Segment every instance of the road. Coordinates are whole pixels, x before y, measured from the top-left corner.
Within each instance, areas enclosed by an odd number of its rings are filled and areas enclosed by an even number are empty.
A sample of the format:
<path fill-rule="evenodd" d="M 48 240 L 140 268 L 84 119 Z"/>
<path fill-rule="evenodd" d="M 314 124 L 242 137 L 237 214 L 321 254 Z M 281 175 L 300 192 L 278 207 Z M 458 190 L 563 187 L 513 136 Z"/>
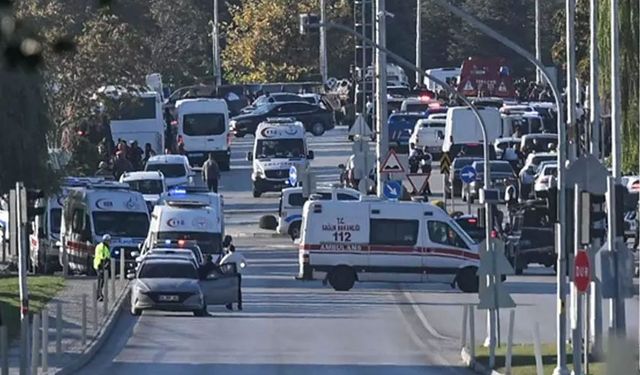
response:
<path fill-rule="evenodd" d="M 461 364 L 459 355 L 463 305 L 477 302 L 477 295 L 461 293 L 447 285 L 425 284 L 362 283 L 347 293 L 336 292 L 317 281 L 306 282 L 294 280 L 297 269 L 297 247 L 286 237 L 273 238 L 272 233 L 258 229 L 257 222 L 262 214 L 277 212 L 278 194 L 269 193 L 258 199 L 251 197 L 250 165 L 244 157 L 251 147 L 253 137 L 233 140 L 232 171 L 223 174 L 220 191 L 224 194 L 227 232 L 233 235 L 237 247 L 248 259 L 248 273 L 243 277 L 244 311 L 228 311 L 220 307 L 209 307 L 210 317 L 197 318 L 184 314 L 149 312 L 137 318 L 125 313 L 117 323 L 115 330 L 96 357 L 79 374 L 201 374 L 205 373 L 262 374 L 470 374 Z M 524 276 L 510 277 L 505 285 L 518 305 L 516 316 L 515 342 L 531 344 L 533 324 L 540 324 L 542 342 L 555 342 L 555 275 L 541 267 L 531 267 Z M 320 182 L 335 182 L 338 177 L 337 165 L 346 161 L 350 152 L 345 129 L 336 129 L 321 137 L 309 137 L 310 149 L 315 150 L 316 158 L 312 163 Z M 633 339 L 638 336 L 638 297 L 627 302 L 628 332 Z M 475 317 L 477 342 L 481 343 L 485 336 L 485 312 L 478 312 Z M 442 193 L 442 177 L 436 172 L 432 178 L 432 191 Z M 501 312 L 502 339 L 506 337 L 508 311 Z"/>

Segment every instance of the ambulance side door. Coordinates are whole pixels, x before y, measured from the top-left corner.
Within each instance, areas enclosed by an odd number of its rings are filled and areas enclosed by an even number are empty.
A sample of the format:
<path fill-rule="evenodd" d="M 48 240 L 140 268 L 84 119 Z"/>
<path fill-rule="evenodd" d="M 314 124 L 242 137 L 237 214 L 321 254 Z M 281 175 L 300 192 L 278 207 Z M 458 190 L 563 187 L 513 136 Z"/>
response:
<path fill-rule="evenodd" d="M 466 257 L 470 256 L 471 250 L 456 227 L 452 226 L 448 221 L 432 216 L 427 216 L 423 221 L 424 235 L 425 245 L 424 249 L 425 255 L 423 265 L 427 271 L 429 281 L 450 283 L 454 280 L 458 270 L 466 260 Z"/>

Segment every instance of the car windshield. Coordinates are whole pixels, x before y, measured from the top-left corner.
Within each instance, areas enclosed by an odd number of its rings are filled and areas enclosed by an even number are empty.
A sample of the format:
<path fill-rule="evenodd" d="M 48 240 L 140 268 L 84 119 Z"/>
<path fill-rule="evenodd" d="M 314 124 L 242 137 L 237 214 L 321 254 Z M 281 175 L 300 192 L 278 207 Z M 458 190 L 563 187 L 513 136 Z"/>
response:
<path fill-rule="evenodd" d="M 149 219 L 147 213 L 135 212 L 93 212 L 93 222 L 96 236 L 100 236 L 107 234 L 116 237 L 131 237 L 142 238 L 147 236 L 149 225 Z"/>
<path fill-rule="evenodd" d="M 532 159 L 532 160 L 531 164 L 536 165 L 537 165 L 545 161 L 557 160 L 557 157 L 553 155 L 549 155 L 547 156 L 534 156 Z"/>
<path fill-rule="evenodd" d="M 151 180 L 147 179 L 145 180 L 137 180 L 127 181 L 127 185 L 128 184 L 132 190 L 140 192 L 142 194 L 159 194 L 163 193 L 163 185 L 161 180 Z"/>
<path fill-rule="evenodd" d="M 142 264 L 141 268 L 138 275 L 139 279 L 158 278 L 189 279 L 198 279 L 198 274 L 194 265 L 186 262 L 147 262 Z"/>
<path fill-rule="evenodd" d="M 305 156 L 304 151 L 304 143 L 302 138 L 293 138 L 291 139 L 261 139 L 257 140 L 255 154 L 258 159 L 271 158 L 301 158 Z"/>
<path fill-rule="evenodd" d="M 406 111 L 409 112 L 423 112 L 428 110 L 429 108 L 429 104 L 427 103 L 412 103 L 410 104 L 406 104 Z"/>
<path fill-rule="evenodd" d="M 196 241 L 196 242 L 203 254 L 220 254 L 222 249 L 221 246 L 222 239 L 220 233 L 199 232 L 158 232 L 158 240 L 177 240 Z"/>
<path fill-rule="evenodd" d="M 185 177 L 187 172 L 183 164 L 147 164 L 145 171 L 161 171 L 166 178 L 170 178 Z"/>
<path fill-rule="evenodd" d="M 53 234 L 58 235 L 60 232 L 61 223 L 62 209 L 60 208 L 55 208 L 50 210 L 50 232 Z"/>
<path fill-rule="evenodd" d="M 461 169 L 464 167 L 472 164 L 479 159 L 473 158 L 456 158 L 453 163 L 454 170 L 455 169 Z"/>
<path fill-rule="evenodd" d="M 505 162 L 506 163 L 499 163 L 491 162 L 490 164 L 491 172 L 494 173 L 513 173 L 513 170 L 510 164 Z M 484 168 L 484 163 L 477 162 L 473 164 L 477 172 L 483 172 Z"/>
<path fill-rule="evenodd" d="M 224 114 L 218 113 L 201 113 L 197 114 L 188 114 L 183 116 L 183 130 L 185 135 L 190 136 L 200 136 L 219 135 L 223 133 L 226 127 Z"/>
<path fill-rule="evenodd" d="M 257 115 L 262 115 L 267 113 L 273 108 L 273 104 L 267 103 L 264 104 L 259 106 L 252 112 L 252 114 Z"/>
<path fill-rule="evenodd" d="M 549 167 L 545 168 L 544 173 L 545 176 L 556 176 L 557 174 L 557 167 L 553 166 L 554 167 Z"/>

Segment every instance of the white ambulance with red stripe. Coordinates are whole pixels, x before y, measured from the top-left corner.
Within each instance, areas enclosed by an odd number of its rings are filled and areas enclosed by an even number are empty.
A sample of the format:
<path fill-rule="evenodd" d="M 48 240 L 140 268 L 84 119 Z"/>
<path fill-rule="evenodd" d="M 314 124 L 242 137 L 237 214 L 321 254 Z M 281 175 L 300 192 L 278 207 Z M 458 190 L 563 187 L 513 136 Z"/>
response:
<path fill-rule="evenodd" d="M 60 261 L 63 266 L 66 253 L 70 270 L 81 273 L 93 273 L 93 260 L 96 246 L 101 240 L 103 235 L 107 234 L 111 235 L 111 256 L 115 259 L 119 269 L 120 254 L 124 253 L 127 268 L 133 268 L 135 264 L 135 253 L 139 251 L 138 246 L 145 240 L 149 227 L 149 215 L 146 203 L 141 193 L 131 190 L 128 185 L 112 181 L 101 181 L 94 183 L 89 183 L 85 186 L 80 188 L 70 188 L 62 210 Z"/>
<path fill-rule="evenodd" d="M 343 291 L 350 290 L 356 281 L 441 282 L 456 285 L 464 292 L 478 292 L 478 287 L 479 245 L 451 218 L 439 207 L 424 202 L 395 202 L 376 199 L 366 199 L 358 201 L 329 201 L 311 200 L 306 203 L 303 209 L 302 235 L 299 250 L 299 279 L 324 279 L 336 290 Z"/>

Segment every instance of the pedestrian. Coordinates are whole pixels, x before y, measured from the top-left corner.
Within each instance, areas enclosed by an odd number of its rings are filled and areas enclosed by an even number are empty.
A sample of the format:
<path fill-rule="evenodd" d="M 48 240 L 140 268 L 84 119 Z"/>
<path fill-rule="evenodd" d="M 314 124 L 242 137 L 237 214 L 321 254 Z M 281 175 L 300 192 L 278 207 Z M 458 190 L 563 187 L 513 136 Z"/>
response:
<path fill-rule="evenodd" d="M 218 184 L 220 176 L 220 171 L 219 167 L 217 163 L 214 159 L 214 154 L 209 152 L 208 158 L 205 162 L 202 167 L 202 172 L 203 180 L 207 185 L 208 190 L 217 194 L 218 190 Z"/>
<path fill-rule="evenodd" d="M 127 158 L 132 164 L 134 170 L 138 170 L 142 169 L 142 157 L 144 152 L 139 146 L 137 140 L 131 140 L 129 146 L 127 156 Z"/>
<path fill-rule="evenodd" d="M 182 135 L 178 135 L 177 144 L 177 154 L 182 155 L 187 155 L 184 142 Z"/>
<path fill-rule="evenodd" d="M 121 150 L 116 152 L 116 156 L 113 161 L 113 175 L 117 181 L 125 172 L 129 172 L 133 171 L 133 166 L 129 160 L 125 156 L 125 152 Z"/>
<path fill-rule="evenodd" d="M 150 143 L 146 143 L 145 145 L 144 154 L 143 164 L 147 165 L 146 164 L 151 157 L 156 155 L 156 153 L 153 149 Z"/>
<path fill-rule="evenodd" d="M 243 310 L 242 303 L 242 297 L 241 284 L 242 276 L 240 272 L 236 268 L 236 276 L 238 280 L 238 289 L 237 304 L 237 308 L 240 312 L 241 311 Z M 228 250 L 229 254 L 233 254 L 235 251 L 235 247 L 232 243 L 228 243 Z M 232 304 L 227 304 L 226 307 L 227 309 L 232 310 Z"/>
<path fill-rule="evenodd" d="M 105 280 L 105 272 L 110 260 L 111 253 L 110 250 L 110 246 L 111 236 L 108 234 L 104 234 L 102 238 L 102 242 L 98 244 L 95 248 L 93 263 L 93 267 L 97 274 L 97 297 L 98 301 L 103 301 L 104 297 L 103 295 L 103 291 Z"/>
<path fill-rule="evenodd" d="M 109 167 L 108 163 L 104 161 L 101 161 L 98 166 L 98 169 L 95 174 L 95 177 L 106 177 L 113 178 L 113 172 Z"/>
<path fill-rule="evenodd" d="M 213 254 L 206 254 L 205 257 L 205 263 L 199 267 L 198 272 L 199 272 L 199 276 L 201 280 L 206 280 L 208 276 L 214 272 L 214 271 L 219 270 L 219 268 L 213 261 Z"/>

